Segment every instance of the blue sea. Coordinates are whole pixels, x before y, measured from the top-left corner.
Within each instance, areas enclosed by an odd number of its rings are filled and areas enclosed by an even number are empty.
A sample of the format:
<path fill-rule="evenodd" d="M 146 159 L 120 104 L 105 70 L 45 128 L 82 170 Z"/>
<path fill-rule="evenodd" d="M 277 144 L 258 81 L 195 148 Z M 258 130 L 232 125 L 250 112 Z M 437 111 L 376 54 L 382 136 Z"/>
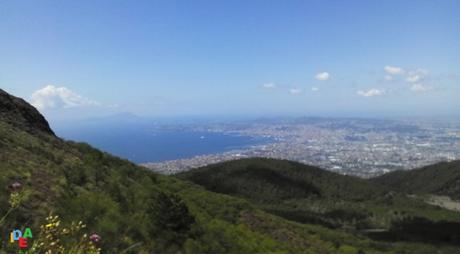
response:
<path fill-rule="evenodd" d="M 254 145 L 263 144 L 271 140 L 264 138 L 258 138 L 209 132 L 199 132 L 183 130 L 171 130 L 153 129 L 142 127 L 101 127 L 94 128 L 69 128 L 57 130 L 57 134 L 65 139 L 88 143 L 93 146 L 102 150 L 123 158 L 128 159 L 136 163 L 157 162 L 180 159 L 189 158 L 200 155 L 220 153 L 235 149 L 246 148 Z"/>

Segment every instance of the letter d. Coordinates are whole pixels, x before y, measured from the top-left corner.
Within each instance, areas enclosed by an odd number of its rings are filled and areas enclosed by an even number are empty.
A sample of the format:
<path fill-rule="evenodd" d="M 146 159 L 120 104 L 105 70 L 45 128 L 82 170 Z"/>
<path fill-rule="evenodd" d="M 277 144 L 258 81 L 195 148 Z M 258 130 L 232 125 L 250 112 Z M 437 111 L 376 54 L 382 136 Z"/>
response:
<path fill-rule="evenodd" d="M 14 241 L 19 240 L 20 237 L 22 237 L 22 232 L 19 230 L 15 230 L 11 233 L 12 235 L 13 242 Z"/>

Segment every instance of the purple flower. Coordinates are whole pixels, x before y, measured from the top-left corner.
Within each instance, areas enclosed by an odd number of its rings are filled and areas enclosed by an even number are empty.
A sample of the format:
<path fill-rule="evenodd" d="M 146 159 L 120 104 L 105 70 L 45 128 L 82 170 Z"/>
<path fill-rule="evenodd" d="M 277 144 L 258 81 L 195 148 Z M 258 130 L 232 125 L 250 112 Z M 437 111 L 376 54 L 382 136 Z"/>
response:
<path fill-rule="evenodd" d="M 22 184 L 19 182 L 13 182 L 13 183 L 9 185 L 9 189 L 13 192 L 19 191 L 22 187 Z"/>
<path fill-rule="evenodd" d="M 89 238 L 92 242 L 96 244 L 97 243 L 101 241 L 101 237 L 97 234 L 92 234 Z"/>

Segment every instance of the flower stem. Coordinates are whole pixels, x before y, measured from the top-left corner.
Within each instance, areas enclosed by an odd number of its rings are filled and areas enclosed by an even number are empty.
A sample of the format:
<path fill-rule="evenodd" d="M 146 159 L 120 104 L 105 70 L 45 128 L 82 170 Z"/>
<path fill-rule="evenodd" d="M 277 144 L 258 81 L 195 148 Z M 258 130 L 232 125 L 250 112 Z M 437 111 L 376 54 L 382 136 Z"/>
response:
<path fill-rule="evenodd" d="M 2 224 L 7 217 L 14 209 L 15 208 L 10 208 L 0 220 L 0 225 L 2 225 Z"/>

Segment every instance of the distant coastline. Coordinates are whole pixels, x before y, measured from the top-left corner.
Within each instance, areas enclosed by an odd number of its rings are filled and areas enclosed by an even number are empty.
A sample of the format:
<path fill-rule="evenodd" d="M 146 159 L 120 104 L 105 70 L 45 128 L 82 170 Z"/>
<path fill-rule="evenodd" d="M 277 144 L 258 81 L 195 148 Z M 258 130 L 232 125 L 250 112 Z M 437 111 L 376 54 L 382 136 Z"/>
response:
<path fill-rule="evenodd" d="M 137 128 L 133 127 L 127 128 L 109 128 L 89 128 L 61 130 L 59 134 L 64 138 L 87 143 L 97 148 L 130 160 L 136 163 L 156 163 L 190 158 L 204 155 L 226 153 L 224 152 L 249 148 L 253 146 L 269 143 L 272 139 L 264 137 L 256 137 L 234 134 L 203 131 L 187 130 L 170 130 L 148 129 L 141 127 Z"/>

